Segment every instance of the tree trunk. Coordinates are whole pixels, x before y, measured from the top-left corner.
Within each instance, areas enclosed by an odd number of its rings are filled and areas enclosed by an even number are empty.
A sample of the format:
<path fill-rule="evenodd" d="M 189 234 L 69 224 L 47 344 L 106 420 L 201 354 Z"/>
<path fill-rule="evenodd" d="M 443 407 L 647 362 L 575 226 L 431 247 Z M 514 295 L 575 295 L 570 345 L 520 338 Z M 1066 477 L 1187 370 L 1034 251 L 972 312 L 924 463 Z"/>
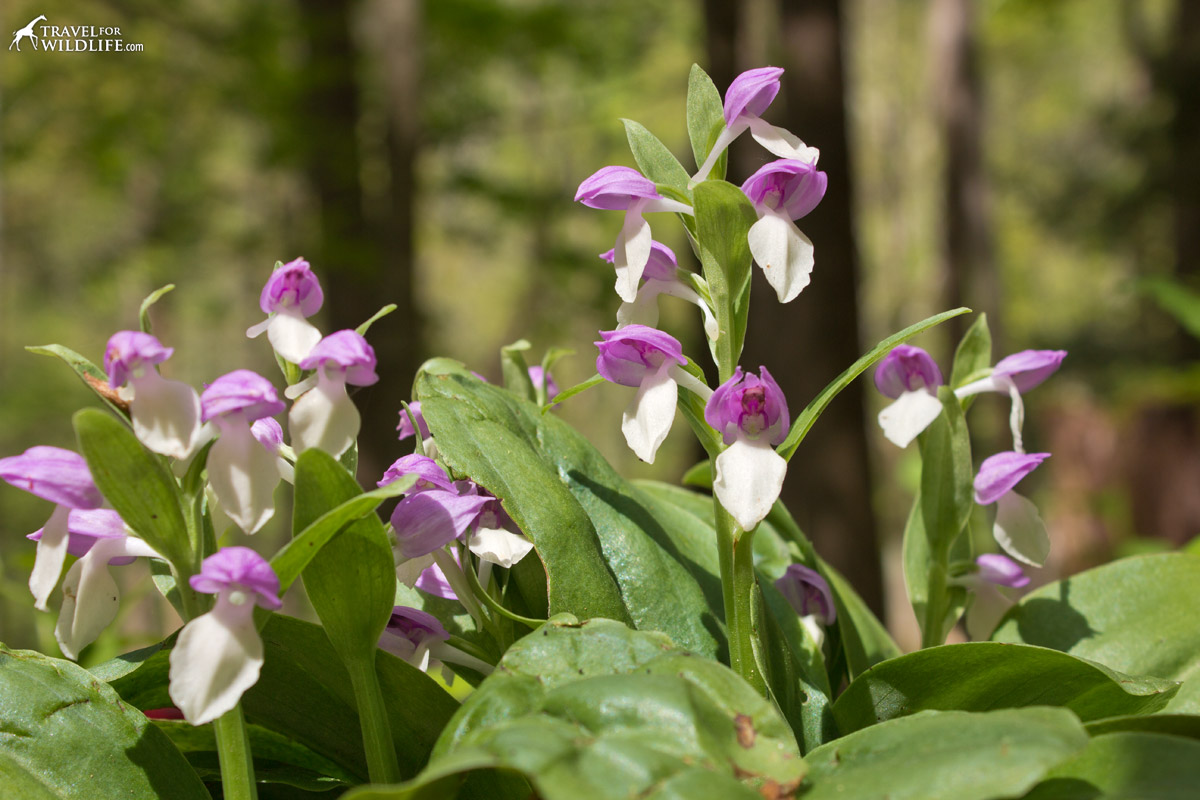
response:
<path fill-rule="evenodd" d="M 792 303 L 782 306 L 756 267 L 753 289 L 754 305 L 742 363 L 753 369 L 765 363 L 779 381 L 794 416 L 831 380 L 861 355 L 856 287 L 859 267 L 852 227 L 853 194 L 845 108 L 845 80 L 842 59 L 842 20 L 838 0 L 783 0 L 781 6 L 782 66 L 786 69 L 781 95 L 787 116 L 778 122 L 821 151 L 820 165 L 829 175 L 828 192 L 817 209 L 797 223 L 814 242 L 816 264 L 811 285 Z M 791 460 L 782 498 L 823 556 L 848 577 L 874 611 L 882 612 L 883 599 L 880 557 L 872 509 L 862 381 L 856 381 L 830 405 Z"/>

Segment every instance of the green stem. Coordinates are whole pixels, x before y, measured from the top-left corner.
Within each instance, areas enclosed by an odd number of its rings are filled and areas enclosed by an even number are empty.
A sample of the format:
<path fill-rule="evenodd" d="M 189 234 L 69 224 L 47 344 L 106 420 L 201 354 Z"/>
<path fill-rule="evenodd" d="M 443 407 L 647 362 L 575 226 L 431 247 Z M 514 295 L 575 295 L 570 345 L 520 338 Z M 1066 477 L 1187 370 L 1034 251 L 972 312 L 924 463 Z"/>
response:
<path fill-rule="evenodd" d="M 215 720 L 213 724 L 221 772 L 223 796 L 229 800 L 257 800 L 257 792 L 254 777 L 254 769 L 249 740 L 240 703 L 231 710 Z"/>
<path fill-rule="evenodd" d="M 928 575 L 925 615 L 922 634 L 922 648 L 944 645 L 943 634 L 943 624 L 946 613 L 947 585 L 947 570 L 945 557 L 933 554 Z"/>
<path fill-rule="evenodd" d="M 752 550 L 752 532 L 743 532 L 722 505 L 714 497 L 714 507 L 724 603 L 726 628 L 730 655 L 730 667 L 762 695 L 768 696 L 767 684 L 755 658 L 755 639 L 757 635 L 752 618 L 757 589 Z"/>
<path fill-rule="evenodd" d="M 368 767 L 369 778 L 372 783 L 396 783 L 402 781 L 384 700 L 375 667 L 375 650 L 371 650 L 370 656 L 353 658 L 346 661 L 358 709 Z"/>
<path fill-rule="evenodd" d="M 463 571 L 476 597 L 480 600 L 490 609 L 499 615 L 513 621 L 519 622 L 532 630 L 544 625 L 546 620 L 528 618 L 517 614 L 506 608 L 486 591 L 481 584 L 477 575 L 471 565 L 467 564 Z"/>

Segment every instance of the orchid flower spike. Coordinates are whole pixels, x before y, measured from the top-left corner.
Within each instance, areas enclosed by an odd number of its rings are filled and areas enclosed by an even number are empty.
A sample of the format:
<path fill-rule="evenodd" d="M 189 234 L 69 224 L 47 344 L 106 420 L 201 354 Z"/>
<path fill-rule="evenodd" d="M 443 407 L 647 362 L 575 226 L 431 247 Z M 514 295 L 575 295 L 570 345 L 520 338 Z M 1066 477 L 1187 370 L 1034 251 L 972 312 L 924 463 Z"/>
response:
<path fill-rule="evenodd" d="M 116 511 L 105 509 L 89 510 L 73 510 L 68 517 L 69 542 L 67 551 L 80 557 L 68 570 L 63 581 L 63 601 L 55 629 L 55 636 L 64 655 L 73 660 L 115 619 L 119 609 L 119 590 L 107 567 L 129 564 L 137 557 L 163 557 L 141 539 L 131 535 Z"/>
<path fill-rule="evenodd" d="M 263 445 L 252 431 L 250 424 L 282 412 L 287 407 L 278 398 L 275 388 L 267 379 L 249 370 L 236 370 L 218 378 L 206 388 L 201 398 L 203 419 L 214 423 L 220 432 L 220 437 L 213 445 L 207 460 L 208 479 L 223 511 L 247 534 L 256 533 L 274 514 L 274 491 L 281 477 L 276 453 Z"/>
<path fill-rule="evenodd" d="M 895 401 L 881 411 L 878 420 L 886 438 L 901 448 L 907 447 L 942 412 L 942 405 L 937 396 L 937 387 L 943 384 L 942 374 L 935 361 L 921 348 L 903 344 L 895 347 L 878 365 L 874 378 L 876 387 L 881 393 Z"/>
<path fill-rule="evenodd" d="M 182 460 L 190 456 L 202 438 L 199 395 L 184 382 L 163 379 L 154 367 L 171 356 L 174 349 L 165 347 L 152 335 L 136 331 L 119 331 L 108 340 L 104 356 L 104 366 L 113 389 L 118 389 L 128 382 L 134 393 L 130 408 L 133 429 L 138 439 L 152 451 Z"/>
<path fill-rule="evenodd" d="M 249 328 L 246 333 L 249 338 L 255 338 L 265 331 L 274 350 L 283 358 L 298 365 L 322 338 L 319 330 L 305 319 L 316 313 L 323 305 L 323 293 L 318 280 L 307 261 L 299 258 L 274 270 L 260 294 L 260 309 L 268 315 L 267 319 Z"/>
<path fill-rule="evenodd" d="M 707 178 L 720 155 L 748 128 L 754 139 L 771 153 L 781 158 L 798 160 L 815 165 L 819 157 L 819 150 L 806 145 L 794 135 L 784 129 L 769 124 L 761 117 L 778 93 L 783 69 L 776 67 L 764 67 L 745 71 L 732 81 L 725 95 L 723 111 L 726 126 L 714 144 L 706 159 L 688 185 L 693 186 Z"/>
<path fill-rule="evenodd" d="M 393 511 L 390 520 L 396 536 L 396 547 L 398 555 L 405 560 L 418 558 L 433 553 L 467 532 L 490 499 L 472 491 L 472 486 L 456 484 L 434 460 L 426 456 L 412 454 L 398 459 L 387 471 L 378 485 L 384 486 L 406 475 L 418 475 L 418 481 L 402 498 Z"/>
<path fill-rule="evenodd" d="M 794 221 L 810 213 L 824 196 L 828 183 L 826 173 L 816 170 L 814 164 L 796 160 L 777 160 L 763 166 L 746 180 L 741 188 L 754 206 L 760 218 L 749 230 L 748 241 L 752 255 L 761 268 L 781 303 L 791 302 L 810 282 L 810 276 L 814 266 L 814 249 L 811 240 L 797 228 Z"/>
<path fill-rule="evenodd" d="M 669 295 L 697 305 L 703 316 L 704 329 L 710 341 L 718 337 L 718 325 L 712 310 L 696 291 L 677 277 L 678 266 L 676 256 L 670 248 L 656 241 L 651 241 L 651 252 L 634 301 L 622 303 L 617 312 L 617 330 L 633 323 L 653 328 L 657 325 L 659 314 L 657 299 L 660 295 Z M 610 250 L 599 256 L 612 264 L 616 251 Z"/>
<path fill-rule="evenodd" d="M 265 449 L 275 457 L 276 467 L 282 480 L 294 484 L 294 465 L 295 455 L 291 448 L 284 444 L 282 428 L 279 422 L 270 417 L 264 417 L 253 422 L 250 427 L 251 433 Z"/>
<path fill-rule="evenodd" d="M 1050 543 L 1048 535 L 1035 505 L 1027 499 L 1013 491 L 1016 484 L 1049 457 L 1049 453 L 1026 454 L 1017 452 L 1002 452 L 984 460 L 974 481 L 975 501 L 981 505 L 997 504 L 997 511 L 993 532 L 996 541 L 1010 556 L 1026 564 L 1039 567 L 1043 565 L 1049 553 Z"/>
<path fill-rule="evenodd" d="M 711 393 L 703 383 L 682 368 L 687 362 L 680 343 L 668 334 L 643 325 L 632 324 L 616 330 L 599 332 L 603 340 L 595 342 L 599 350 L 596 364 L 598 373 L 608 381 L 638 389 L 622 417 L 622 431 L 629 446 L 640 459 L 648 463 L 653 463 L 657 450 L 668 434 L 674 419 L 679 383 L 705 400 Z"/>
<path fill-rule="evenodd" d="M 819 648 L 824 638 L 824 628 L 836 622 L 836 609 L 829 585 L 819 573 L 801 564 L 790 564 L 782 576 L 774 582 L 775 587 L 784 597 L 800 617 L 803 625 Z"/>
<path fill-rule="evenodd" d="M 781 389 L 765 367 L 760 368 L 761 378 L 738 367 L 733 376 L 714 391 L 705 408 L 705 419 L 722 437 L 727 447 L 715 460 L 714 494 L 743 530 L 750 531 L 768 514 L 782 489 L 787 463 L 773 448 L 785 440 L 789 431 L 790 421 L 786 400 Z"/>
<path fill-rule="evenodd" d="M 256 604 L 272 611 L 281 608 L 279 580 L 267 561 L 250 548 L 226 547 L 204 560 L 199 574 L 191 576 L 189 583 L 195 591 L 218 595 L 214 610 L 193 619 L 184 626 L 170 655 L 169 696 L 190 723 L 198 726 L 220 717 L 235 706 L 244 692 L 257 682 L 263 659 L 263 645 L 255 625 L 253 613 Z"/>
<path fill-rule="evenodd" d="M 690 205 L 666 198 L 659 194 L 654 183 L 632 168 L 608 165 L 580 183 L 575 200 L 591 208 L 626 211 L 624 222 L 615 245 L 613 262 L 616 269 L 616 291 L 623 301 L 631 303 L 635 301 L 638 288 L 652 251 L 652 235 L 650 227 L 643 217 L 643 213 L 658 212 L 695 213 Z"/>
<path fill-rule="evenodd" d="M 346 383 L 364 387 L 378 381 L 375 352 L 362 336 L 355 331 L 347 329 L 330 334 L 320 341 L 299 364 L 303 369 L 316 369 L 316 385 L 297 398 L 289 414 L 289 432 L 297 454 L 314 446 L 337 457 L 349 449 L 357 437 L 361 423 L 360 415 L 346 392 Z"/>
<path fill-rule="evenodd" d="M 990 584 L 1012 588 L 1022 588 L 1028 585 L 1031 580 L 1020 565 L 1003 554 L 990 553 L 981 555 L 976 558 L 977 574 L 978 578 Z"/>
<path fill-rule="evenodd" d="M 455 663 L 469 668 L 484 675 L 492 674 L 493 666 L 475 658 L 448 644 L 449 634 L 437 618 L 421 610 L 404 606 L 395 606 L 391 617 L 379 641 L 379 647 L 400 658 L 418 669 L 427 672 L 432 668 L 440 666 L 447 684 L 453 683 L 454 675 L 442 662 Z"/>
<path fill-rule="evenodd" d="M 1006 357 L 997 363 L 989 376 L 965 385 L 955 391 L 956 396 L 961 399 L 983 392 L 996 392 L 1009 395 L 1011 399 L 1010 425 L 1015 451 L 1023 452 L 1022 430 L 1024 418 L 1024 408 L 1021 395 L 1041 383 L 1058 369 L 1067 353 L 1061 350 L 1025 350 Z"/>
<path fill-rule="evenodd" d="M 39 446 L 30 448 L 20 455 L 0 459 L 0 479 L 57 505 L 39 534 L 36 558 L 29 582 L 36 609 L 47 611 L 47 600 L 58 582 L 69 546 L 69 514 L 74 509 L 97 509 L 105 502 L 94 482 L 84 458 L 75 452 L 55 447 Z"/>

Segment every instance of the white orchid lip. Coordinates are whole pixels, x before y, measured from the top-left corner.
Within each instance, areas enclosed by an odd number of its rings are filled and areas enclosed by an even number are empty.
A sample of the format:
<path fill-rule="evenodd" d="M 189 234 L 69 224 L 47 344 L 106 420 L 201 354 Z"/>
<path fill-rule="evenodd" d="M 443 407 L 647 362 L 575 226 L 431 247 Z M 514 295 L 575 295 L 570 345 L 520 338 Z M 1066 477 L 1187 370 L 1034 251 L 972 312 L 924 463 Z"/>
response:
<path fill-rule="evenodd" d="M 119 609 L 119 590 L 108 569 L 111 564 L 137 557 L 163 557 L 140 539 L 130 536 L 98 539 L 86 554 L 72 565 L 63 580 L 63 601 L 55 629 L 55 636 L 64 655 L 71 659 L 77 659 L 83 648 L 94 641 L 107 626 L 115 619 Z"/>

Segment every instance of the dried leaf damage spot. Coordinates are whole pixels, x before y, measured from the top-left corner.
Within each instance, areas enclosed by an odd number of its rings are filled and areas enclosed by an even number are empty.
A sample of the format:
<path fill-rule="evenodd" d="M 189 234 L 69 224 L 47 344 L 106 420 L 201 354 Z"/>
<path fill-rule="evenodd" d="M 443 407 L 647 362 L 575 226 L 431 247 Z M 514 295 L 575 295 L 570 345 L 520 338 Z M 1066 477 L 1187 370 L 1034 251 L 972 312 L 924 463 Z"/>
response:
<path fill-rule="evenodd" d="M 734 721 L 738 743 L 742 747 L 748 749 L 754 745 L 756 737 L 756 732 L 753 725 L 753 720 L 749 715 L 743 714 L 739 714 L 735 716 Z"/>

